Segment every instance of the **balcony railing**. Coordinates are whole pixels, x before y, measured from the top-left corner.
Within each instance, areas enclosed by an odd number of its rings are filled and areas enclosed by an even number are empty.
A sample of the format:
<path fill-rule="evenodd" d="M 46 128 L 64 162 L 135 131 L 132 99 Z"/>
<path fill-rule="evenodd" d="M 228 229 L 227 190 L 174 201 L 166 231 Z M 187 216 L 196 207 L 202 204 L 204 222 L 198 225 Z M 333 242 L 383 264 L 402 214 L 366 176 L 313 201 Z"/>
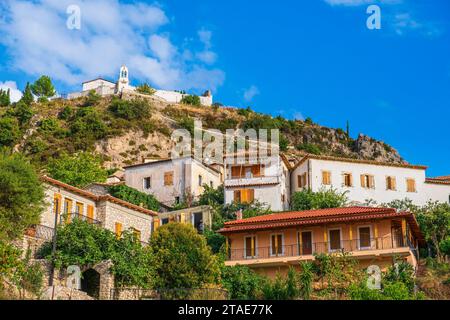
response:
<path fill-rule="evenodd" d="M 26 230 L 25 234 L 28 236 L 40 239 L 47 240 L 47 241 L 52 239 L 54 235 L 54 228 L 49 227 L 44 225 L 34 225 Z"/>
<path fill-rule="evenodd" d="M 88 223 L 97 225 L 101 225 L 101 221 L 93 219 L 79 213 L 74 212 L 76 213 L 65 214 L 61 214 L 59 220 L 60 224 L 66 224 L 71 222 L 75 220 L 79 220 L 88 222 Z"/>
<path fill-rule="evenodd" d="M 378 237 L 380 238 L 363 239 L 343 240 L 339 242 L 318 242 L 310 244 L 301 244 L 284 245 L 276 247 L 260 247 L 241 249 L 232 249 L 228 250 L 228 260 L 231 261 L 253 259 L 265 259 L 281 257 L 297 257 L 325 253 L 353 252 L 358 251 L 381 250 L 408 247 L 410 242 L 405 238 Z"/>

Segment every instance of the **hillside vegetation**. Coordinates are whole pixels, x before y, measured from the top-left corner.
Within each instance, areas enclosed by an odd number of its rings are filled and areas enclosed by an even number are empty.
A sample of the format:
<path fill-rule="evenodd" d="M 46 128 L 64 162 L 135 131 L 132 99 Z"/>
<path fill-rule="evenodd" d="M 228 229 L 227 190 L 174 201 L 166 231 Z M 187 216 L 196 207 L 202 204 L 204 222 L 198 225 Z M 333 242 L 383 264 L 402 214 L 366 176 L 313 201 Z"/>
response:
<path fill-rule="evenodd" d="M 145 158 L 168 158 L 172 144 L 170 137 L 172 131 L 177 128 L 193 129 L 194 119 L 202 119 L 203 127 L 223 130 L 236 128 L 249 129 L 281 129 L 280 149 L 293 158 L 299 158 L 306 153 L 347 157 L 399 163 L 404 161 L 396 150 L 385 143 L 360 134 L 357 139 L 348 136 L 344 130 L 325 127 L 314 123 L 309 118 L 304 121 L 296 120 L 288 120 L 280 116 L 276 117 L 256 112 L 249 108 L 245 109 L 222 108 L 218 106 L 207 107 L 183 104 L 169 104 L 149 95 L 138 95 L 119 97 L 101 97 L 91 93 L 88 97 L 71 100 L 59 99 L 32 103 L 27 111 L 28 118 L 23 119 L 23 107 L 21 103 L 0 109 L 0 126 L 7 131 L 7 138 L 0 137 L 0 144 L 8 145 L 29 155 L 38 166 L 45 165 L 49 159 L 58 157 L 64 153 L 72 154 L 78 151 L 86 151 L 100 153 L 106 168 L 115 168 L 140 162 Z"/>

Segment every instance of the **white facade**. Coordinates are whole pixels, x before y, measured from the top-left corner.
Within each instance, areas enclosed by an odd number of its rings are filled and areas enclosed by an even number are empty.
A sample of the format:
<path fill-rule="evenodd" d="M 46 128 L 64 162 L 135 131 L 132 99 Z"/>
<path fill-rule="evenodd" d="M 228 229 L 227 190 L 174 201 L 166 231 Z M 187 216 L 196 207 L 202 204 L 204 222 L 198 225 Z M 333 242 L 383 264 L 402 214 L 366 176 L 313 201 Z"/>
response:
<path fill-rule="evenodd" d="M 183 201 L 186 195 L 191 195 L 196 199 L 204 192 L 204 183 L 215 188 L 222 184 L 222 176 L 220 172 L 190 157 L 171 160 L 172 159 L 151 162 L 125 167 L 125 184 L 142 192 L 154 195 L 158 201 L 166 205 L 170 206 L 180 201 Z"/>
<path fill-rule="evenodd" d="M 125 92 L 131 93 L 135 92 L 136 88 L 130 85 L 129 74 L 128 68 L 124 65 L 120 68 L 119 77 L 116 83 L 100 78 L 82 83 L 82 92 L 76 92 L 68 94 L 68 99 L 73 99 L 85 96 L 87 96 L 90 91 L 94 90 L 98 95 L 104 96 L 118 94 Z M 179 103 L 183 97 L 188 96 L 188 94 L 183 94 L 177 91 L 157 90 L 153 95 L 169 103 Z M 201 105 L 206 106 L 211 106 L 213 102 L 213 98 L 210 91 L 208 90 L 203 95 L 199 96 Z"/>
<path fill-rule="evenodd" d="M 429 200 L 445 202 L 449 202 L 450 188 L 450 184 L 435 184 L 426 182 L 425 169 L 427 168 L 422 166 L 384 164 L 370 161 L 347 160 L 340 158 L 307 156 L 292 170 L 291 177 L 292 193 L 299 191 L 305 188 L 311 188 L 312 191 L 316 192 L 322 188 L 333 188 L 340 192 L 346 192 L 350 202 L 354 204 L 363 204 L 370 200 L 375 200 L 378 204 L 392 202 L 390 201 L 408 198 L 418 205 L 424 205 Z M 372 185 L 367 186 L 361 180 L 361 175 L 373 177 Z M 345 185 L 345 180 L 344 175 L 351 174 L 351 186 Z M 388 187 L 387 177 L 393 178 L 395 186 Z M 324 183 L 324 173 L 329 173 L 330 181 Z M 411 186 L 415 187 L 408 190 L 408 179 Z M 306 173 L 306 181 L 302 182 L 302 178 Z"/>
<path fill-rule="evenodd" d="M 269 161 L 265 161 L 259 160 L 257 164 L 236 164 L 233 160 L 225 159 L 225 179 L 224 183 L 225 191 L 225 203 L 230 204 L 236 201 L 244 201 L 235 198 L 237 195 L 246 197 L 245 201 L 249 201 L 256 200 L 265 205 L 274 211 L 283 211 L 289 209 L 290 190 L 289 171 L 288 166 L 280 156 L 269 157 Z M 239 175 L 235 175 L 237 170 L 241 171 Z M 255 169 L 256 165 L 260 169 Z M 250 199 L 247 199 L 248 195 L 250 195 Z"/>

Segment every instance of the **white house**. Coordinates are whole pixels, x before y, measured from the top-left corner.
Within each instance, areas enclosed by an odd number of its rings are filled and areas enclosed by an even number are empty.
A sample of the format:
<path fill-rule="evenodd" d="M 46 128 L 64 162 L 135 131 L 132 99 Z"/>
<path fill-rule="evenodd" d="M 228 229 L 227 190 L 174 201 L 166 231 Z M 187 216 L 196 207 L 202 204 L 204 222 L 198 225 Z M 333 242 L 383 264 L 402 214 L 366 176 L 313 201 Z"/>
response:
<path fill-rule="evenodd" d="M 82 91 L 68 94 L 68 99 L 72 99 L 84 96 L 86 96 L 90 91 L 95 90 L 97 94 L 104 96 L 118 94 L 125 92 L 130 93 L 136 92 L 136 87 L 130 85 L 129 74 L 128 68 L 124 65 L 120 69 L 119 77 L 117 82 L 112 82 L 99 77 L 99 78 L 82 83 Z M 154 96 L 170 103 L 179 103 L 187 94 L 176 91 L 164 90 L 155 90 Z M 207 106 L 211 106 L 213 102 L 213 97 L 210 90 L 207 90 L 203 95 L 199 96 L 201 105 Z"/>
<path fill-rule="evenodd" d="M 307 188 L 315 192 L 323 188 L 333 188 L 341 192 L 346 191 L 350 201 L 355 204 L 362 204 L 369 200 L 374 200 L 378 203 L 387 203 L 395 200 L 408 198 L 418 205 L 423 205 L 429 200 L 444 202 L 450 202 L 450 181 L 437 178 L 433 179 L 426 178 L 426 166 L 416 165 L 385 163 L 367 160 L 361 160 L 326 156 L 308 155 L 303 158 L 291 169 L 291 193 Z"/>
<path fill-rule="evenodd" d="M 205 184 L 215 188 L 222 184 L 223 180 L 221 172 L 210 166 L 192 157 L 184 157 L 177 159 L 167 159 L 154 161 L 125 167 L 125 173 L 124 177 L 126 185 L 146 193 L 154 195 L 158 201 L 167 206 L 171 206 L 184 200 L 190 200 L 185 197 L 192 197 L 196 199 L 203 193 Z"/>
<path fill-rule="evenodd" d="M 225 193 L 225 203 L 229 204 L 236 202 L 248 203 L 257 200 L 265 205 L 274 211 L 281 211 L 289 209 L 290 192 L 289 163 L 284 156 L 274 155 L 263 159 L 256 156 L 256 164 L 249 161 L 243 164 L 238 164 L 235 158 L 225 158 L 224 164 L 225 166 L 225 179 L 224 183 Z"/>

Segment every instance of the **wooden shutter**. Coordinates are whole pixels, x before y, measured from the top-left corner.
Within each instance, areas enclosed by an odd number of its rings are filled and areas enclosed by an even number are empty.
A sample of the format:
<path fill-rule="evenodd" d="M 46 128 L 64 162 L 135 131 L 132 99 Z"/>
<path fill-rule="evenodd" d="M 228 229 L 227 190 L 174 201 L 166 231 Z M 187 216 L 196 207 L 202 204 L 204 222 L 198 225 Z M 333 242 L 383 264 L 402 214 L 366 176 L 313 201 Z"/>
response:
<path fill-rule="evenodd" d="M 122 224 L 118 222 L 116 222 L 115 225 L 115 233 L 117 238 L 120 238 L 122 233 Z"/>
<path fill-rule="evenodd" d="M 234 166 L 230 169 L 232 169 L 232 178 L 240 178 L 241 176 L 241 166 Z"/>
<path fill-rule="evenodd" d="M 330 185 L 331 183 L 331 173 L 328 171 L 322 171 L 322 184 L 326 185 Z"/>
<path fill-rule="evenodd" d="M 416 191 L 415 184 L 415 180 L 413 179 L 407 179 L 407 192 L 414 192 Z"/>
<path fill-rule="evenodd" d="M 234 193 L 234 202 L 239 203 L 241 202 L 241 191 L 239 190 L 235 190 Z"/>
<path fill-rule="evenodd" d="M 364 175 L 360 175 L 361 187 L 365 188 L 367 187 L 366 184 L 366 176 Z"/>
<path fill-rule="evenodd" d="M 153 231 L 155 231 L 159 228 L 160 224 L 160 220 L 158 218 L 154 218 L 153 221 Z"/>
<path fill-rule="evenodd" d="M 165 173 L 164 174 L 164 184 L 165 186 L 169 186 L 173 185 L 173 172 L 167 172 Z"/>
<path fill-rule="evenodd" d="M 248 189 L 247 192 L 247 199 L 248 203 L 250 203 L 254 201 L 254 189 Z"/>
<path fill-rule="evenodd" d="M 396 178 L 395 177 L 391 177 L 392 190 L 396 190 Z"/>
<path fill-rule="evenodd" d="M 297 175 L 297 180 L 298 188 L 302 188 L 302 182 L 301 175 Z"/>
<path fill-rule="evenodd" d="M 94 216 L 94 207 L 92 205 L 88 205 L 87 208 L 87 212 L 88 222 L 91 223 L 93 222 Z"/>
<path fill-rule="evenodd" d="M 353 186 L 353 179 L 352 174 L 349 174 L 349 186 Z"/>

